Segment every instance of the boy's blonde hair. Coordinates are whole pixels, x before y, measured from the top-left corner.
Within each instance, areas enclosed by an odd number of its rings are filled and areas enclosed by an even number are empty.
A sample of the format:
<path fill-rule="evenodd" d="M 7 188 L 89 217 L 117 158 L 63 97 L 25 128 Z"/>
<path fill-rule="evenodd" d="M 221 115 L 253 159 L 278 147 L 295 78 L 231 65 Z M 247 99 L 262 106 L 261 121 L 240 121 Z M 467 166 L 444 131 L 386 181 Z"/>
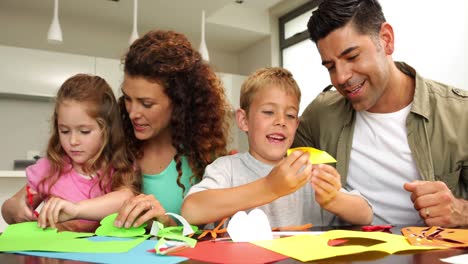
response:
<path fill-rule="evenodd" d="M 256 93 L 270 85 L 274 85 L 282 89 L 287 93 L 296 96 L 299 103 L 301 98 L 301 92 L 291 72 L 283 68 L 277 67 L 270 67 L 266 68 L 262 68 L 257 70 L 246 79 L 243 83 L 241 88 L 240 99 L 240 108 L 248 112 L 253 99 Z"/>

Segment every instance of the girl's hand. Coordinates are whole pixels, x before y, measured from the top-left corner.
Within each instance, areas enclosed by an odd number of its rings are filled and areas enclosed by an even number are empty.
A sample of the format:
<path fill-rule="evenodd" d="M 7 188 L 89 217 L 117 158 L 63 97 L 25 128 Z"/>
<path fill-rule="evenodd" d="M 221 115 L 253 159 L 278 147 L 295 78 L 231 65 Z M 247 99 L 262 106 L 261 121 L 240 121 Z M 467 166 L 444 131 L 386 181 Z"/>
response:
<path fill-rule="evenodd" d="M 38 227 L 45 228 L 49 226 L 52 228 L 56 228 L 56 223 L 59 223 L 73 219 L 78 215 L 78 206 L 71 202 L 58 197 L 51 197 L 43 206 L 39 215 L 38 222 Z"/>
<path fill-rule="evenodd" d="M 3 217 L 8 224 L 20 223 L 30 221 L 35 221 L 38 219 L 34 213 L 34 208 L 40 203 L 38 194 L 34 192 L 30 193 L 32 201 L 31 203 L 26 190 L 26 186 L 25 186 L 10 198 L 6 200 L 2 206 L 2 213 Z"/>
<path fill-rule="evenodd" d="M 315 200 L 319 203 L 321 207 L 326 208 L 329 203 L 335 199 L 341 188 L 341 182 L 339 174 L 334 167 L 324 164 L 320 164 L 313 167 L 311 184 L 315 192 Z"/>
<path fill-rule="evenodd" d="M 165 214 L 166 212 L 165 210 L 156 198 L 152 195 L 141 194 L 137 196 L 127 200 L 120 209 L 114 223 L 115 227 L 123 227 L 128 228 L 132 226 L 137 227 L 148 221 L 157 220 L 162 223 L 166 226 L 175 224 L 174 220 Z"/>

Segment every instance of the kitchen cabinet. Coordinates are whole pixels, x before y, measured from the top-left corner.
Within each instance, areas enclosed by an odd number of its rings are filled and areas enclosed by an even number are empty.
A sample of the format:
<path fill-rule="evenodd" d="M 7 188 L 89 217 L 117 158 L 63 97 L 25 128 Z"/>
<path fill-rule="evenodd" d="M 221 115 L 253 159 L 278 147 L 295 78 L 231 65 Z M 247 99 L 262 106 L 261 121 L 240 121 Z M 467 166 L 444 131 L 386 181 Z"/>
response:
<path fill-rule="evenodd" d="M 0 171 L 0 204 L 3 205 L 4 201 L 8 199 L 22 188 L 26 183 L 25 171 L 23 170 L 21 171 Z M 2 216 L 0 219 L 0 232 L 4 232 L 3 231 L 7 225 Z"/>
<path fill-rule="evenodd" d="M 0 63 L 0 94 L 18 96 L 45 98 L 54 97 L 58 89 L 64 81 L 73 75 L 80 73 L 94 74 L 103 77 L 110 85 L 117 97 L 119 95 L 120 85 L 123 78 L 123 71 L 120 65 L 120 60 L 55 52 L 6 46 L 0 46 L 0 57 L 3 59 Z"/>

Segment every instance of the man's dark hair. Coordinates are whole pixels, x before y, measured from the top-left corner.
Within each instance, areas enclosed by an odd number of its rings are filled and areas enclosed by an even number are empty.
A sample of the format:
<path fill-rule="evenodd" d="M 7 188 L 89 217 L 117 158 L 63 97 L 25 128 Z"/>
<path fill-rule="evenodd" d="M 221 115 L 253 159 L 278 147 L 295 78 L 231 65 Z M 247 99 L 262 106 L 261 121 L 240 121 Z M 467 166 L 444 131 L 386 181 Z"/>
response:
<path fill-rule="evenodd" d="M 324 0 L 312 14 L 307 25 L 311 40 L 316 43 L 321 39 L 325 37 L 333 31 L 337 29 L 345 26 L 349 23 L 353 23 L 356 30 L 361 34 L 376 35 L 379 33 L 381 25 L 386 21 L 380 4 L 377 0 Z"/>

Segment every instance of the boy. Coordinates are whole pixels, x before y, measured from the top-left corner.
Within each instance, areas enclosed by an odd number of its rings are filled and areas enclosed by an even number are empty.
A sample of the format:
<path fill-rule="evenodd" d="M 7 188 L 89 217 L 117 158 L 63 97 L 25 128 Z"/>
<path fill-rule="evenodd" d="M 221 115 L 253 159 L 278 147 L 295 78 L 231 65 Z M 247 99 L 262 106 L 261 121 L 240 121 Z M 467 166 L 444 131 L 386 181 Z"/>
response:
<path fill-rule="evenodd" d="M 243 84 L 241 89 L 240 106 L 236 113 L 238 127 L 247 133 L 249 142 L 249 152 L 219 158 L 207 166 L 202 181 L 191 188 L 186 197 L 182 206 L 181 213 L 191 224 L 197 225 L 211 223 L 232 215 L 241 210 L 249 210 L 259 207 L 267 214 L 271 227 L 276 227 L 307 224 L 328 225 L 333 219 L 333 215 L 322 210 L 320 206 L 348 222 L 362 225 L 370 223 L 372 218 L 372 211 L 366 200 L 359 196 L 346 193 L 341 189 L 340 176 L 334 168 L 328 165 L 310 165 L 308 154 L 297 151 L 285 158 L 286 151 L 292 144 L 298 124 L 298 114 L 300 98 L 300 90 L 289 71 L 279 68 L 266 68 L 255 71 Z M 315 202 L 313 197 L 315 189 Z"/>

